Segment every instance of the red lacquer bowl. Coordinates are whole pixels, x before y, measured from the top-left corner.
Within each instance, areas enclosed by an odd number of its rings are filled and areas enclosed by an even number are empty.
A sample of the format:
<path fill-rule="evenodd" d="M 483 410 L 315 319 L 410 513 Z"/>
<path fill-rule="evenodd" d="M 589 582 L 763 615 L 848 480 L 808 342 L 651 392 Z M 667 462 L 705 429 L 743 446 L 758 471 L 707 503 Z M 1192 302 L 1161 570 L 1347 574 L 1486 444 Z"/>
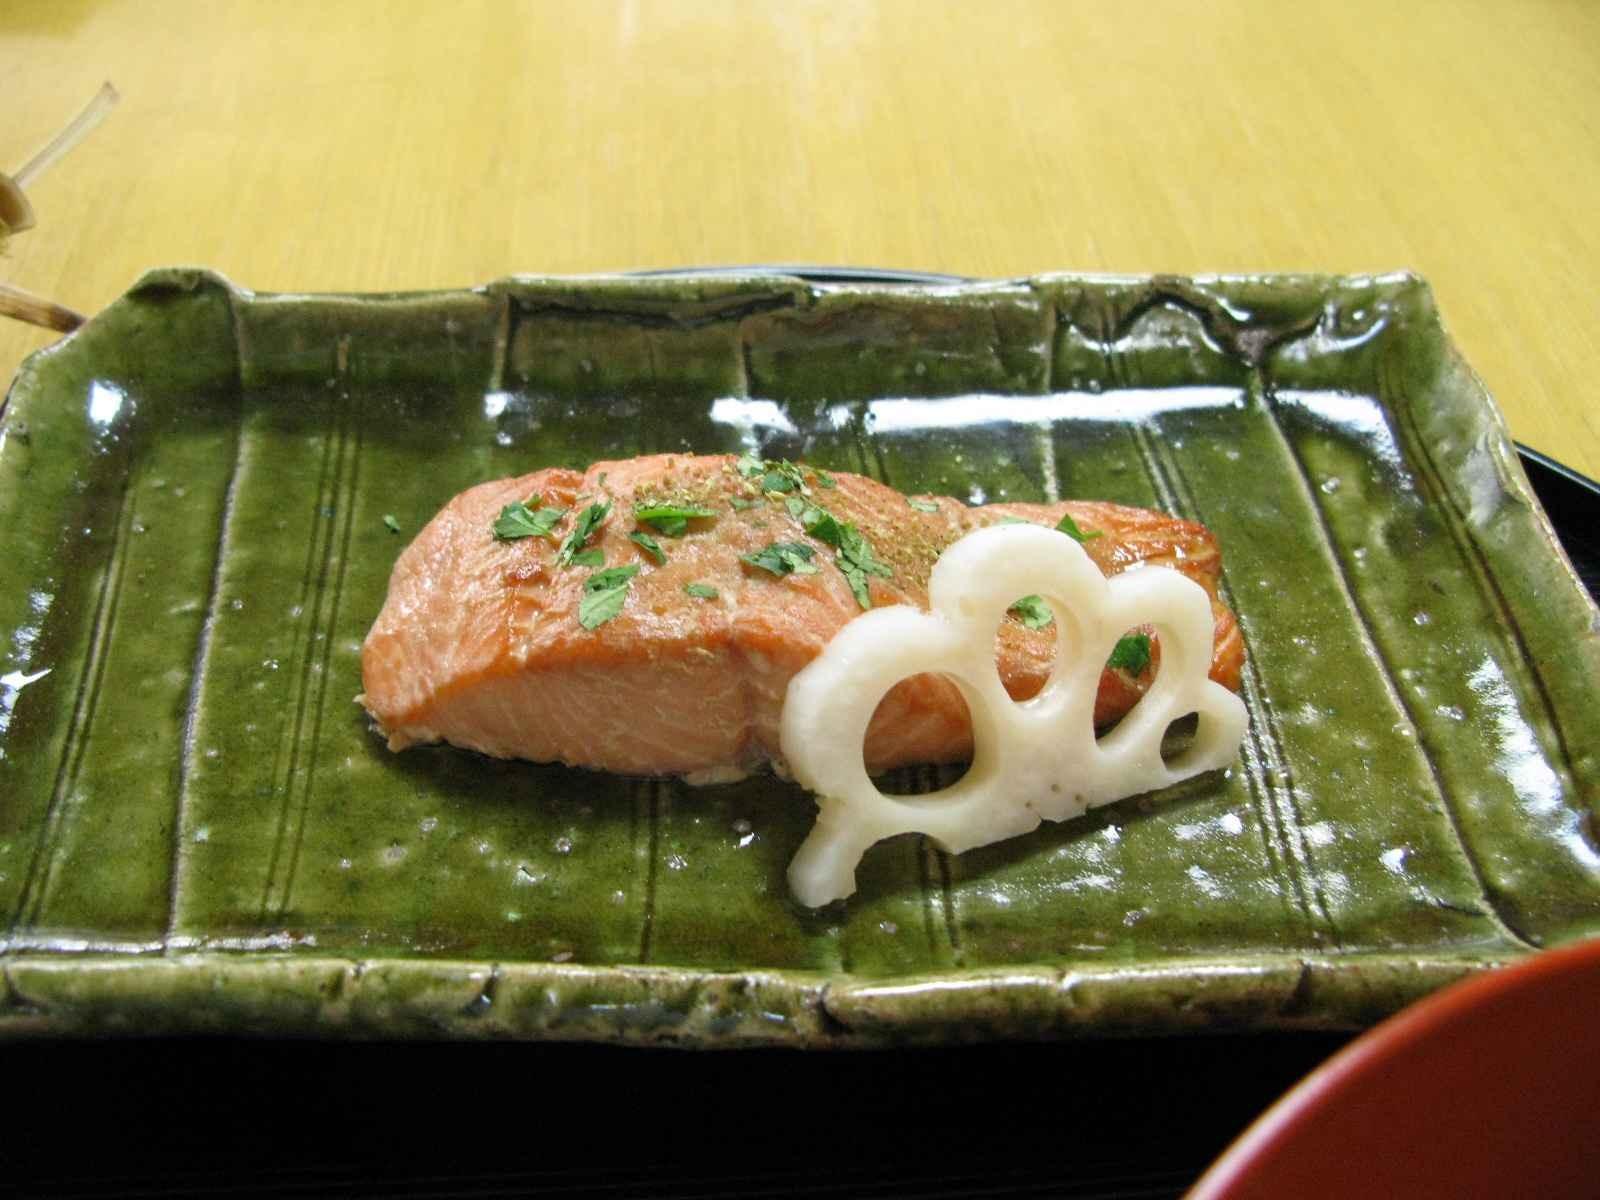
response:
<path fill-rule="evenodd" d="M 1189 1193 L 1189 1200 L 1415 1196 L 1600 1197 L 1600 938 L 1540 954 L 1452 986 L 1408 1008 L 1356 1040 L 1297 1085 L 1239 1138 Z"/>

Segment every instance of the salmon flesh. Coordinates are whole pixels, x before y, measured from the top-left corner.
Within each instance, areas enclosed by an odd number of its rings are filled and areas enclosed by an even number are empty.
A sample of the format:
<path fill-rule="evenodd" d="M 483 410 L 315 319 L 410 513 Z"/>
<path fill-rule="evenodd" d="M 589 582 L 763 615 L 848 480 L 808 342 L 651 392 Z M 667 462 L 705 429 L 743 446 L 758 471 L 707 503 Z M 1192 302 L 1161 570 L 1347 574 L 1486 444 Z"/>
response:
<path fill-rule="evenodd" d="M 401 554 L 392 572 L 386 601 L 363 645 L 363 703 L 394 750 L 440 741 L 492 755 L 648 776 L 732 777 L 779 758 L 780 715 L 788 684 L 864 606 L 904 604 L 926 609 L 929 571 L 944 548 L 974 529 L 1013 519 L 1055 527 L 1068 515 L 1085 535 L 1082 547 L 1107 576 L 1146 564 L 1174 568 L 1206 588 L 1215 617 L 1211 678 L 1237 691 L 1245 651 L 1236 619 L 1216 595 L 1222 560 L 1216 539 L 1204 526 L 1154 511 L 1105 502 L 1001 503 L 972 507 L 945 496 L 908 496 L 863 476 L 722 456 L 660 455 L 593 464 L 584 472 L 557 467 L 473 487 L 452 499 Z M 956 685 L 940 675 L 919 675 L 901 681 L 884 696 L 868 728 L 863 751 L 868 769 L 966 760 L 973 753 L 969 715 Z M 1042 689 L 1054 658 L 1055 626 L 1034 627 L 1013 615 L 996 632 L 996 657 L 1003 685 L 1019 701 Z M 1111 725 L 1138 701 L 1159 668 L 1159 644 L 1151 644 L 1151 663 L 1138 671 L 1107 665 L 1094 705 L 1096 726 Z M 567 511 L 547 532 L 506 540 L 493 532 L 504 508 Z M 602 566 L 639 568 L 621 586 L 621 607 L 596 623 L 591 584 Z M 572 543 L 582 513 L 609 504 L 605 518 L 579 546 Z M 841 528 L 867 546 L 868 571 L 840 547 Z M 650 523 L 635 514 L 688 509 L 712 514 Z"/>

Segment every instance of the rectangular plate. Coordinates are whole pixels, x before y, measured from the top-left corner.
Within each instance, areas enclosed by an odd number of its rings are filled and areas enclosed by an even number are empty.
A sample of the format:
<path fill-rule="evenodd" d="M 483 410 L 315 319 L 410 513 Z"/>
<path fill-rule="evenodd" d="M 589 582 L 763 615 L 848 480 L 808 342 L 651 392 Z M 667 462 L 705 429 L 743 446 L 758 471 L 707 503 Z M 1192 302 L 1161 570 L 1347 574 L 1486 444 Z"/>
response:
<path fill-rule="evenodd" d="M 226 1031 L 835 1045 L 1234 1027 L 1358 1027 L 1471 970 L 1600 930 L 1596 611 L 1563 560 L 1490 401 L 1443 334 L 1427 287 L 1416 278 L 1049 278 L 947 287 L 817 286 L 786 277 L 514 279 L 469 292 L 371 297 L 250 295 L 203 271 L 162 270 L 19 372 L 0 431 L 0 671 L 0 1032 Z M 815 810 L 804 792 L 769 777 L 702 790 L 428 748 L 390 755 L 357 708 L 360 646 L 404 538 L 467 485 L 540 467 L 666 451 L 750 449 L 974 501 L 1103 497 L 1202 519 L 1225 548 L 1225 592 L 1247 636 L 1250 730 L 1236 769 L 955 858 L 914 837 L 875 848 L 848 905 L 813 915 L 788 901 L 783 873 Z"/>

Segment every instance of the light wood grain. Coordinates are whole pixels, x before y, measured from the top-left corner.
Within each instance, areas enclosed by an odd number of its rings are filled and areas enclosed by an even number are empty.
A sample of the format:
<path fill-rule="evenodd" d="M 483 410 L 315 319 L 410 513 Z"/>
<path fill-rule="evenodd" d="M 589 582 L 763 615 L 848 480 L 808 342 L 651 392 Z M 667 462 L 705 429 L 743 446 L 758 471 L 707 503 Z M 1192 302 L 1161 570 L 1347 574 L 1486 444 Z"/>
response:
<path fill-rule="evenodd" d="M 1600 5 L 1580 2 L 1147 4 L 878 2 L 666 3 L 225 3 L 8 0 L 0 9 L 0 162 L 14 169 L 109 78 L 125 97 L 105 125 L 30 190 L 40 227 L 13 240 L 0 279 L 93 313 L 152 264 L 202 263 L 260 290 L 392 290 L 473 284 L 511 272 L 784 261 L 915 267 L 993 276 L 1045 271 L 1418 270 L 1433 282 L 1448 324 L 1523 440 L 1600 476 Z M 53 335 L 8 323 L 0 331 L 0 377 Z"/>

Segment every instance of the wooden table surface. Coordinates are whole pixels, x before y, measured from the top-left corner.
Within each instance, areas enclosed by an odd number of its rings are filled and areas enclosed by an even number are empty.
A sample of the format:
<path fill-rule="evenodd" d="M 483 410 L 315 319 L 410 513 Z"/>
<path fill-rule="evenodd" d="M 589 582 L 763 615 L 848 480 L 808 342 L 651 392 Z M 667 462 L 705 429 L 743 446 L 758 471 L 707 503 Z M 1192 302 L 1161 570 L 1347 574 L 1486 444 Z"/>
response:
<path fill-rule="evenodd" d="M 0 7 L 0 166 L 13 171 L 109 78 L 124 98 L 102 127 L 30 189 L 40 226 L 12 240 L 0 279 L 92 314 L 153 264 L 204 264 L 260 290 L 400 290 L 469 285 L 514 272 L 573 272 L 674 265 L 791 262 L 908 267 L 997 277 L 1055 269 L 1132 272 L 1417 270 L 1433 282 L 1447 323 L 1523 440 L 1594 476 L 1600 464 L 1600 3 L 1566 2 L 1155 3 L 1124 6 L 1064 2 L 625 0 L 610 3 L 5 0 Z M 0 321 L 0 378 L 53 335 Z"/>

